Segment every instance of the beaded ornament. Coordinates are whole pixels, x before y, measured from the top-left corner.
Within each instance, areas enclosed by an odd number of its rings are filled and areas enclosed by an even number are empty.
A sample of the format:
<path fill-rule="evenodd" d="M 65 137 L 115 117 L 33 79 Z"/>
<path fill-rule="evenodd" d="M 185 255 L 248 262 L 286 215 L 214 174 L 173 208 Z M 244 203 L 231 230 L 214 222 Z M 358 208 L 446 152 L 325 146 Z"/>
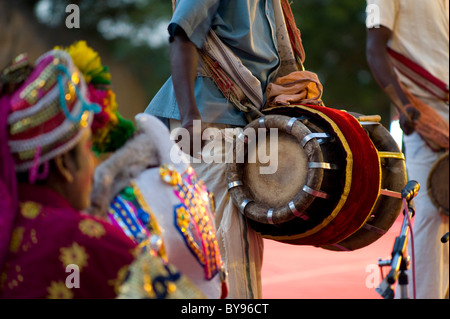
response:
<path fill-rule="evenodd" d="M 132 181 L 129 186 L 116 196 L 114 198 L 110 204 L 108 212 L 108 217 L 112 223 L 124 231 L 127 236 L 138 244 L 141 249 L 146 251 L 148 250 L 154 255 L 160 256 L 163 260 L 168 261 L 162 239 L 162 233 L 155 216 L 151 209 L 147 204 L 138 186 Z"/>
<path fill-rule="evenodd" d="M 207 190 L 203 182 L 199 180 L 194 170 L 190 166 L 181 176 L 172 165 L 162 165 L 160 168 L 160 175 L 163 181 L 174 188 L 174 193 L 180 201 L 180 204 L 174 207 L 174 224 L 182 236 L 187 246 L 193 255 L 204 269 L 205 279 L 210 280 L 218 273 L 223 271 L 223 267 L 220 253 L 216 238 L 214 225 L 212 219 L 214 215 L 212 210 L 214 206 L 212 195 Z"/>

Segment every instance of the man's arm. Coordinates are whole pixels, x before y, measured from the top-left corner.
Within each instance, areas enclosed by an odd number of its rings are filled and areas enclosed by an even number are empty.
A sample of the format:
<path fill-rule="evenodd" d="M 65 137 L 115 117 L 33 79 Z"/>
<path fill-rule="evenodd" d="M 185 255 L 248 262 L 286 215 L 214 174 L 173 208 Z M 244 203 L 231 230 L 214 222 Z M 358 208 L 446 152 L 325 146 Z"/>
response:
<path fill-rule="evenodd" d="M 170 45 L 170 56 L 172 79 L 180 113 L 182 125 L 184 127 L 192 124 L 192 120 L 202 120 L 195 100 L 194 88 L 199 56 L 196 47 L 189 39 L 181 28 L 177 28 Z"/>
<path fill-rule="evenodd" d="M 368 63 L 373 75 L 378 83 L 399 111 L 400 113 L 400 125 L 405 134 L 409 135 L 414 132 L 417 118 L 418 119 L 421 113 L 414 108 L 408 107 L 411 103 L 403 91 L 401 87 L 387 52 L 387 44 L 392 35 L 392 31 L 385 27 L 382 26 L 378 28 L 371 28 L 367 30 L 366 54 Z"/>
<path fill-rule="evenodd" d="M 193 156 L 193 138 L 194 134 L 201 134 L 201 132 L 194 132 L 193 120 L 201 120 L 201 115 L 198 109 L 195 97 L 195 84 L 199 55 L 196 46 L 189 39 L 185 33 L 181 28 L 176 28 L 170 44 L 170 53 L 171 71 L 173 84 L 181 119 L 181 123 L 182 127 L 188 130 L 190 134 L 190 155 Z M 196 149 L 196 152 L 201 151 Z"/>

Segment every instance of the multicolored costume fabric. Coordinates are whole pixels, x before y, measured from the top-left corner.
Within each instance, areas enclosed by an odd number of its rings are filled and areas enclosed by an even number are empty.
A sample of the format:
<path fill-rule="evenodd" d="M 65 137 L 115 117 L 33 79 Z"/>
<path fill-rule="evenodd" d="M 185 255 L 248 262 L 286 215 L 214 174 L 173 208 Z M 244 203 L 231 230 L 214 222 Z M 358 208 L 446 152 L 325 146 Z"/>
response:
<path fill-rule="evenodd" d="M 165 250 L 164 244 L 162 240 L 162 231 L 154 213 L 148 205 L 136 183 L 132 181 L 129 186 L 124 189 L 120 194 L 116 195 L 110 204 L 107 216 L 111 223 L 121 230 L 133 241 L 141 247 L 144 254 L 148 252 L 155 256 L 159 256 L 167 266 L 168 260 Z"/>
<path fill-rule="evenodd" d="M 0 145 L 1 158 L 0 163 L 0 298 L 116 298 L 125 277 L 129 278 L 119 296 L 133 298 L 204 298 L 203 294 L 185 277 L 168 262 L 165 253 L 161 231 L 138 189 L 133 183 L 115 198 L 110 208 L 111 223 L 99 217 L 88 216 L 72 207 L 79 201 L 86 205 L 85 195 L 68 199 L 63 197 L 56 188 L 64 185 L 48 181 L 50 160 L 79 146 L 79 137 L 83 132 L 82 156 L 89 156 L 88 130 L 92 129 L 93 148 L 100 153 L 115 151 L 124 144 L 134 132 L 134 125 L 120 117 L 114 95 L 109 86 L 110 76 L 97 54 L 82 41 L 64 50 L 56 49 L 45 54 L 32 67 L 26 60 L 26 56 L 22 55 L 0 74 L 0 132 L 2 140 L 9 141 Z M 141 288 L 145 291 L 145 295 L 140 294 L 141 290 L 124 293 L 142 273 L 143 279 Z M 30 183 L 17 185 L 15 170 L 31 174 Z M 82 173 L 91 174 L 88 163 Z M 129 265 L 133 265 L 132 272 L 128 272 Z M 39 181 L 40 186 L 34 184 Z"/>
<path fill-rule="evenodd" d="M 137 200 L 132 188 L 128 187 L 120 194 L 114 198 L 110 205 L 108 216 L 112 224 L 121 229 L 122 229 L 127 236 L 134 241 L 140 243 L 147 239 L 150 235 L 148 226 L 150 223 L 150 214 L 143 209 Z"/>
<path fill-rule="evenodd" d="M 144 252 L 130 268 L 129 275 L 127 279 L 120 288 L 118 299 L 203 299 L 207 298 L 203 294 L 187 277 L 182 274 L 172 265 L 166 263 L 150 253 Z"/>
<path fill-rule="evenodd" d="M 173 223 L 189 250 L 204 270 L 204 280 L 210 280 L 223 270 L 220 252 L 215 234 L 215 230 L 212 219 L 213 213 L 209 207 L 214 205 L 212 195 L 207 191 L 206 187 L 198 178 L 193 169 L 189 167 L 183 174 L 179 174 L 172 165 L 161 165 L 159 171 L 162 181 L 172 187 L 179 204 L 173 206 Z M 145 246 L 167 261 L 164 245 L 161 241 L 162 237 L 161 230 L 155 215 L 142 195 L 141 191 L 135 183 L 131 181 L 131 185 L 115 196 L 109 207 L 108 217 L 112 223 L 123 231 L 130 239 L 144 247 Z"/>
<path fill-rule="evenodd" d="M 118 292 L 118 288 L 127 273 L 128 266 L 134 259 L 134 250 L 136 245 L 123 234 L 120 230 L 101 219 L 85 215 L 73 209 L 65 199 L 55 192 L 45 187 L 24 184 L 19 187 L 20 210 L 16 215 L 6 266 L 1 275 L 1 284 L 0 297 L 5 298 L 49 298 L 53 299 L 90 298 L 114 298 Z M 77 289 L 77 279 L 79 284 Z"/>
<path fill-rule="evenodd" d="M 130 263 L 134 260 L 136 244 L 104 220 L 88 216 L 73 208 L 67 199 L 47 185 L 45 181 L 49 175 L 50 160 L 75 148 L 90 129 L 94 113 L 100 111 L 100 106 L 89 99 L 88 88 L 83 76 L 68 53 L 62 50 L 52 50 L 42 55 L 33 66 L 29 64 L 25 55 L 19 55 L 0 75 L 0 112 L 2 116 L 0 131 L 1 136 L 0 203 L 0 274 L 0 298 L 115 298 Z M 28 173 L 29 183 L 18 184 L 15 172 Z M 35 181 L 43 181 L 39 187 Z"/>
<path fill-rule="evenodd" d="M 222 264 L 220 252 L 217 242 L 214 225 L 211 219 L 213 215 L 208 205 L 214 206 L 212 195 L 207 190 L 203 182 L 199 180 L 194 170 L 190 167 L 181 176 L 173 166 L 167 165 L 160 166 L 160 175 L 163 180 L 174 188 L 174 193 L 181 203 L 174 207 L 174 220 L 175 226 L 182 236 L 187 246 L 199 263 L 204 269 L 206 280 L 210 280 L 221 271 Z"/>
<path fill-rule="evenodd" d="M 123 146 L 97 167 L 91 199 L 92 203 L 89 214 L 107 217 L 131 239 L 146 251 L 154 256 L 159 256 L 164 267 L 175 268 L 208 298 L 225 298 L 227 294 L 227 283 L 225 270 L 218 245 L 214 224 L 214 207 L 212 196 L 190 166 L 186 162 L 181 152 L 176 151 L 177 147 L 171 139 L 169 131 L 160 120 L 147 114 L 138 114 L 136 118 L 136 134 Z M 140 281 L 143 287 L 146 270 L 137 265 L 133 270 L 135 278 L 125 285 L 135 285 Z M 150 258 L 141 256 L 139 260 Z M 143 264 L 142 260 L 136 263 Z"/>
<path fill-rule="evenodd" d="M 136 183 L 131 182 L 129 187 L 125 188 L 120 194 L 116 196 L 110 205 L 108 217 L 115 226 L 121 229 L 129 238 L 138 243 L 141 251 L 135 262 L 131 265 L 126 279 L 119 289 L 118 299 L 180 299 L 184 298 L 193 299 L 202 299 L 207 298 L 197 286 L 184 274 L 180 273 L 178 269 L 169 262 L 162 236 L 162 231 L 154 213 L 148 205 Z"/>

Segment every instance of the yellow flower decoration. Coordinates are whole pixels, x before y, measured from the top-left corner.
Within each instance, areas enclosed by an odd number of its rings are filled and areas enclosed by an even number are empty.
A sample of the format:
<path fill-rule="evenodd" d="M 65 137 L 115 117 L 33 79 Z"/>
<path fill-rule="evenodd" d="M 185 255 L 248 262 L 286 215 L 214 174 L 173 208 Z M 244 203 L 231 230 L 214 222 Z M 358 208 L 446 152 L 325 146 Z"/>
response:
<path fill-rule="evenodd" d="M 93 220 L 89 219 L 84 219 L 86 220 L 82 220 L 79 224 L 79 228 L 81 232 L 89 237 L 94 238 L 100 238 L 106 234 L 105 227 L 104 229 L 103 225 Z"/>
<path fill-rule="evenodd" d="M 74 243 L 71 247 L 63 248 L 60 249 L 60 259 L 65 267 L 66 267 L 71 264 L 77 265 L 81 271 L 83 267 L 87 266 L 87 262 L 88 256 L 84 247 L 81 246 L 76 243 Z"/>
<path fill-rule="evenodd" d="M 41 211 L 42 207 L 40 204 L 30 201 L 26 201 L 28 202 L 20 203 L 20 209 L 22 216 L 29 219 L 33 219 L 37 217 Z"/>
<path fill-rule="evenodd" d="M 71 56 L 74 63 L 78 68 L 82 72 L 86 82 L 90 83 L 93 77 L 101 76 L 103 80 L 110 81 L 110 73 L 105 73 L 105 69 L 97 52 L 96 52 L 91 48 L 87 45 L 86 41 L 78 41 L 66 49 L 65 49 Z M 55 49 L 64 49 L 59 47 L 55 47 Z"/>
<path fill-rule="evenodd" d="M 110 89 L 109 89 L 105 98 L 104 104 L 110 106 L 104 110 L 107 112 L 111 119 L 109 120 L 112 122 L 111 125 L 117 125 L 119 121 L 117 115 L 116 111 L 118 110 L 118 106 L 115 93 Z"/>
<path fill-rule="evenodd" d="M 55 47 L 56 50 L 65 50 L 71 57 L 74 64 L 81 72 L 84 80 L 89 87 L 89 94 L 92 102 L 101 105 L 101 112 L 97 113 L 92 126 L 93 134 L 92 142 L 94 151 L 100 153 L 113 152 L 122 146 L 133 134 L 134 130 L 134 126 L 132 122 L 121 117 L 119 113 L 115 95 L 111 88 L 111 75 L 107 66 L 103 66 L 98 53 L 87 45 L 86 41 L 79 41 L 66 48 L 60 47 Z"/>
<path fill-rule="evenodd" d="M 58 281 L 60 282 L 54 282 L 54 281 L 50 283 L 52 284 L 47 288 L 48 293 L 49 293 L 47 297 L 49 299 L 73 299 L 73 292 L 66 286 L 64 282 Z"/>

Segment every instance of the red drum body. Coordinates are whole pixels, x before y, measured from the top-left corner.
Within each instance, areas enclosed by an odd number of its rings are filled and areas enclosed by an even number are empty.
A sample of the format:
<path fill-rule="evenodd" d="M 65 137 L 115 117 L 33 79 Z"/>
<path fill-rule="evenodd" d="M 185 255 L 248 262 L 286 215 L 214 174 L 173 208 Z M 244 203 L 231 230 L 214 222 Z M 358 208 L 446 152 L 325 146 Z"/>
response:
<path fill-rule="evenodd" d="M 365 122 L 346 112 L 319 106 L 295 105 L 287 107 L 279 107 L 265 110 L 265 116 L 249 124 L 245 129 L 266 130 L 273 128 L 278 129 L 277 144 L 277 170 L 272 174 L 259 174 L 261 168 L 268 165 L 260 162 L 252 163 L 228 163 L 227 179 L 230 195 L 243 214 L 248 217 L 251 227 L 266 238 L 290 244 L 319 246 L 330 250 L 347 251 L 362 248 L 376 241 L 390 228 L 400 212 L 402 203 L 399 198 L 399 193 L 406 183 L 406 170 L 403 155 L 387 130 L 377 122 Z M 253 143 L 255 147 L 248 147 L 245 151 L 247 155 L 257 151 L 260 143 Z"/>

